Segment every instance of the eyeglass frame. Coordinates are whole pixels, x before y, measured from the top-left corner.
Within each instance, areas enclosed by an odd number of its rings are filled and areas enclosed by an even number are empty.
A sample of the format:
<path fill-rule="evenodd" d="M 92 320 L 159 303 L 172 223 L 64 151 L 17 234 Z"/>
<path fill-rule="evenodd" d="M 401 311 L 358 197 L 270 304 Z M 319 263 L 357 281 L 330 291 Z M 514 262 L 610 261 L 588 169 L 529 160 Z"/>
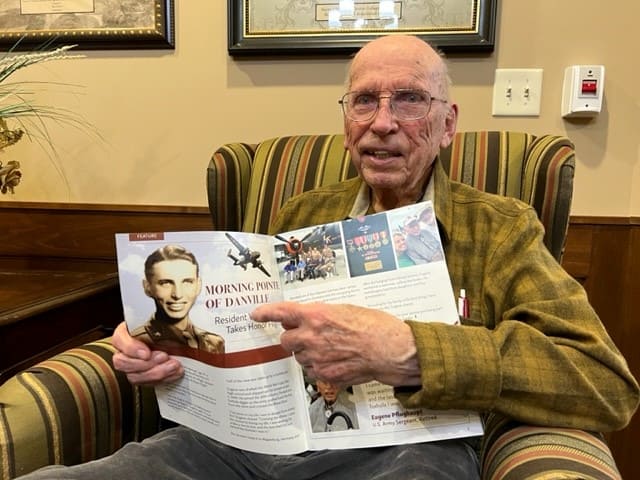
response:
<path fill-rule="evenodd" d="M 402 121 L 407 121 L 418 120 L 426 117 L 430 112 L 433 101 L 438 101 L 447 104 L 449 100 L 433 97 L 429 91 L 421 89 L 399 89 L 391 91 L 387 90 L 379 91 L 368 91 L 364 90 L 360 91 L 350 91 L 345 93 L 337 102 L 341 105 L 342 111 L 344 116 L 355 122 L 366 122 L 372 120 L 380 110 L 380 103 L 382 99 L 386 98 L 390 100 L 389 104 L 389 108 L 392 114 Z M 394 95 L 405 92 L 406 93 L 414 92 L 422 94 L 429 99 L 428 103 L 428 107 L 423 115 L 413 118 L 398 118 L 394 110 L 391 101 Z M 376 94 L 376 108 L 372 112 L 371 116 L 365 119 L 353 119 L 347 112 L 347 102 L 344 101 L 346 97 L 357 93 L 368 94 Z M 390 95 L 380 95 L 380 93 L 389 91 Z"/>

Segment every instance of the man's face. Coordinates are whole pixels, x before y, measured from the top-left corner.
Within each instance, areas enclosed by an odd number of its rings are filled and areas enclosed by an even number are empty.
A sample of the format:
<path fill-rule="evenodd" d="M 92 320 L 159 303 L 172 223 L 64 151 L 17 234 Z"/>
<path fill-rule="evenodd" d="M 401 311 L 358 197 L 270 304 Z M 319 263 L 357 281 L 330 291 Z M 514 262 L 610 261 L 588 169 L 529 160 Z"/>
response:
<path fill-rule="evenodd" d="M 415 120 L 398 120 L 391 111 L 388 99 L 381 99 L 379 108 L 375 116 L 369 121 L 359 122 L 345 118 L 345 147 L 350 151 L 355 167 L 368 185 L 375 191 L 389 189 L 399 197 L 406 193 L 413 194 L 422 193 L 426 180 L 430 174 L 433 162 L 441 147 L 447 147 L 455 131 L 457 106 L 433 100 L 427 117 Z M 353 62 L 350 72 L 350 91 L 381 92 L 385 96 L 398 89 L 409 89 L 426 90 L 435 98 L 441 98 L 445 89 L 440 82 L 446 82 L 446 77 L 431 74 L 442 64 L 434 51 L 432 59 L 424 49 L 425 45 L 412 43 L 395 45 L 393 40 L 361 52 Z"/>
<path fill-rule="evenodd" d="M 396 251 L 399 252 L 403 252 L 407 250 L 405 239 L 403 235 L 401 234 L 395 234 L 393 238 L 394 240 L 394 246 Z"/>
<path fill-rule="evenodd" d="M 167 322 L 176 323 L 185 318 L 189 312 L 201 290 L 201 281 L 197 274 L 197 266 L 186 260 L 178 259 L 176 260 L 167 260 L 156 263 L 153 267 L 153 274 L 149 280 L 143 280 L 143 285 L 146 295 L 154 299 L 157 311 Z"/>
<path fill-rule="evenodd" d="M 429 225 L 433 223 L 433 210 L 429 209 L 425 209 L 420 215 L 420 221 L 427 225 Z"/>
<path fill-rule="evenodd" d="M 316 385 L 319 393 L 324 399 L 327 404 L 331 404 L 335 402 L 339 391 L 338 387 L 328 382 L 320 381 L 322 380 L 317 380 Z"/>
<path fill-rule="evenodd" d="M 420 225 L 417 221 L 413 221 L 406 225 L 405 227 L 405 231 L 408 235 L 415 236 L 419 236 L 420 234 Z"/>

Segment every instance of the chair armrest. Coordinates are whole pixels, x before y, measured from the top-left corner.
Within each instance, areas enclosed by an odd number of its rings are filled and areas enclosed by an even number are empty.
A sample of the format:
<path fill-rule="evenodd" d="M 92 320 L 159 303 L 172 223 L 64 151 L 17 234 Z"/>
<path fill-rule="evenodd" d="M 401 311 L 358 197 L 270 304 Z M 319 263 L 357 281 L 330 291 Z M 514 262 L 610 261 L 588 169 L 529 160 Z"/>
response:
<path fill-rule="evenodd" d="M 485 422 L 485 433 L 480 454 L 483 480 L 550 479 L 561 479 L 574 480 L 583 479 L 622 480 L 611 452 L 600 434 L 573 429 L 532 426 L 519 424 L 494 414 L 490 414 Z"/>
<path fill-rule="evenodd" d="M 132 386 L 123 374 L 113 369 L 112 358 L 114 349 L 108 338 L 63 352 L 16 375 L 0 386 L 0 477 L 8 479 L 50 464 L 77 464 L 109 455 L 128 442 L 140 440 L 159 431 L 159 416 L 153 388 Z"/>
<path fill-rule="evenodd" d="M 207 197 L 214 227 L 218 230 L 225 231 L 240 231 L 244 220 L 244 211 L 252 170 L 254 154 L 256 146 L 244 143 L 230 143 L 222 146 L 214 152 L 207 168 Z"/>

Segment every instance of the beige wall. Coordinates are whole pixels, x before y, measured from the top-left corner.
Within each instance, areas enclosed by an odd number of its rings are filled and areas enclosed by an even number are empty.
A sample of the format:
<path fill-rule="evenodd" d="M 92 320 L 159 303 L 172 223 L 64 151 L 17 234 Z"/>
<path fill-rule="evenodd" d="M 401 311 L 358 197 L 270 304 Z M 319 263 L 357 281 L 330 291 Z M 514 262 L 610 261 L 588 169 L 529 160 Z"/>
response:
<path fill-rule="evenodd" d="M 280 134 L 337 132 L 342 128 L 337 102 L 348 60 L 318 58 L 233 61 L 226 53 L 226 1 L 176 1 L 177 50 L 173 51 L 112 51 L 86 52 L 86 58 L 34 66 L 16 78 L 68 82 L 83 86 L 77 96 L 43 94 L 41 100 L 80 112 L 97 127 L 102 139 L 66 128 L 50 128 L 58 151 L 58 166 L 33 143 L 24 141 L 6 151 L 0 160 L 20 159 L 25 177 L 14 196 L 4 196 L 1 200 L 182 205 L 206 205 L 204 172 L 212 150 L 228 141 L 255 141 Z M 573 215 L 640 216 L 640 95 L 638 88 L 640 73 L 636 59 L 640 44 L 637 21 L 640 16 L 640 1 L 625 0 L 607 8 L 598 0 L 539 0 L 535 2 L 500 1 L 496 51 L 490 56 L 455 56 L 451 61 L 455 100 L 461 105 L 460 129 L 507 129 L 569 135 L 578 147 L 578 158 Z M 495 118 L 491 116 L 493 74 L 496 68 L 544 68 L 541 115 L 536 118 Z M 559 115 L 563 67 L 581 62 L 606 65 L 605 107 L 597 119 L 566 122 Z"/>

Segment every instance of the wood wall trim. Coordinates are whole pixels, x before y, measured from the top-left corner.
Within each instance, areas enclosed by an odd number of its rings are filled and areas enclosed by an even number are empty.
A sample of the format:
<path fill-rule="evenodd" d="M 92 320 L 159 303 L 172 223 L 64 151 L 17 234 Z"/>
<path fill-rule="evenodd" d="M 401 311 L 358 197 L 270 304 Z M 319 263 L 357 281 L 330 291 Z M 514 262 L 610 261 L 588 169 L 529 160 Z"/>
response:
<path fill-rule="evenodd" d="M 7 257 L 36 257 L 47 258 L 94 260 L 115 262 L 115 233 L 196 230 L 212 230 L 213 226 L 208 209 L 204 207 L 115 205 L 97 204 L 69 204 L 26 202 L 0 202 L 0 231 L 7 232 L 0 255 Z"/>
<path fill-rule="evenodd" d="M 607 216 L 572 216 L 570 218 L 570 225 L 620 225 L 624 226 L 633 225 L 640 225 L 640 217 L 629 217 Z"/>
<path fill-rule="evenodd" d="M 57 210 L 76 212 L 115 212 L 146 213 L 151 214 L 155 213 L 184 214 L 209 215 L 208 207 L 192 206 L 141 205 L 125 204 L 103 204 L 81 203 L 32 202 L 16 202 L 0 201 L 0 214 L 14 210 L 18 211 L 33 210 L 48 211 L 52 212 Z"/>

